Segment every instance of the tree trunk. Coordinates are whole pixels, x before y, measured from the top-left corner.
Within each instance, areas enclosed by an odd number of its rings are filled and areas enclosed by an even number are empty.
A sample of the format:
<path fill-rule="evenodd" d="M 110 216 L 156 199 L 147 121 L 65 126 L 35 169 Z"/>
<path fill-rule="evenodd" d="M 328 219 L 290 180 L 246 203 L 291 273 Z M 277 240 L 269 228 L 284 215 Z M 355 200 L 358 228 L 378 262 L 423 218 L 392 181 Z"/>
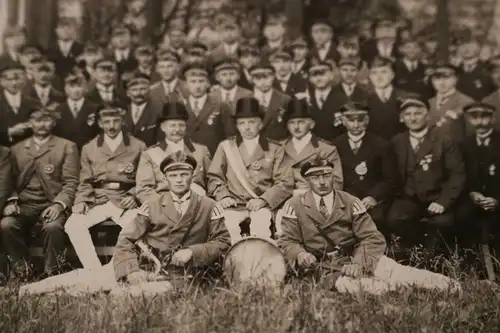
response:
<path fill-rule="evenodd" d="M 445 62 L 449 60 L 449 21 L 448 0 L 438 0 L 436 23 L 437 36 L 438 44 L 437 55 L 438 59 Z"/>

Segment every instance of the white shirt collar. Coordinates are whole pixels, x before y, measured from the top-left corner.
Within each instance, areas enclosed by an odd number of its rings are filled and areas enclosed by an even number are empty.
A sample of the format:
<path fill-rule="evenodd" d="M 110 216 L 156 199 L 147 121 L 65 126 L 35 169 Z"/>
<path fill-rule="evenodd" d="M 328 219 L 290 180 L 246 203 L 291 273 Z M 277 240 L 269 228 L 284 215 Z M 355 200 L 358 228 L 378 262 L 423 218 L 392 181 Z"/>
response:
<path fill-rule="evenodd" d="M 120 131 L 117 136 L 113 139 L 106 135 L 104 135 L 104 141 L 108 147 L 113 153 L 123 141 L 123 133 Z"/>
<path fill-rule="evenodd" d="M 254 92 L 254 96 L 260 101 L 262 101 L 263 97 L 265 101 L 268 105 L 269 104 L 273 90 L 273 89 L 268 90 L 270 91 L 265 92 L 255 89 Z"/>
<path fill-rule="evenodd" d="M 67 101 L 68 104 L 71 110 L 73 111 L 73 108 L 75 105 L 76 104 L 78 110 L 80 110 L 81 109 L 84 102 L 85 98 L 81 98 L 78 100 L 73 100 L 68 98 Z"/>
<path fill-rule="evenodd" d="M 314 89 L 315 95 L 319 100 L 320 97 L 324 97 L 326 100 L 326 98 L 330 93 L 332 88 L 330 87 L 332 86 L 328 86 L 325 90 Z"/>
<path fill-rule="evenodd" d="M 36 91 L 38 94 L 43 93 L 48 93 L 50 91 L 51 87 L 50 85 L 49 85 L 45 87 L 43 87 L 38 84 L 34 84 L 34 87 Z"/>
<path fill-rule="evenodd" d="M 283 78 L 278 78 L 278 76 L 276 76 L 276 81 L 277 79 L 279 83 L 285 82 L 288 83 L 288 81 L 289 81 L 292 74 L 293 73 L 289 73 L 288 75 Z"/>
<path fill-rule="evenodd" d="M 34 142 L 36 146 L 41 147 L 45 144 L 50 140 L 51 136 L 50 135 L 43 139 L 40 139 L 34 136 L 32 137 Z"/>
<path fill-rule="evenodd" d="M 267 43 L 268 46 L 272 49 L 274 49 L 281 48 L 283 44 L 283 39 L 281 39 L 277 41 L 272 41 L 268 40 Z"/>
<path fill-rule="evenodd" d="M 312 192 L 316 205 L 319 211 L 321 197 L 322 199 L 323 198 L 325 204 L 327 208 L 330 215 L 332 214 L 334 198 L 334 194 L 333 189 L 330 193 L 325 196 L 322 197 L 313 192 Z"/>
<path fill-rule="evenodd" d="M 297 153 L 300 154 L 301 152 L 305 147 L 311 140 L 312 136 L 311 132 L 309 132 L 301 138 L 299 139 L 292 137 L 292 143 Z"/>
<path fill-rule="evenodd" d="M 377 93 L 380 98 L 384 97 L 386 98 L 390 98 L 391 95 L 393 90 L 393 86 L 391 85 L 388 86 L 382 89 L 379 89 L 375 88 L 376 93 Z"/>
<path fill-rule="evenodd" d="M 238 43 L 236 42 L 232 44 L 223 43 L 224 48 L 226 52 L 227 53 L 231 54 L 235 54 L 237 50 L 238 46 Z"/>
<path fill-rule="evenodd" d="M 189 200 L 191 196 L 191 190 L 188 191 L 188 192 L 181 197 L 178 197 L 175 193 L 171 192 L 170 192 L 174 201 L 176 201 L 185 202 Z"/>
<path fill-rule="evenodd" d="M 171 153 L 178 151 L 184 151 L 184 141 L 182 140 L 177 141 L 179 142 L 174 142 L 167 139 L 165 139 L 165 141 L 167 145 L 167 150 L 170 154 Z"/>
<path fill-rule="evenodd" d="M 436 96 L 438 100 L 441 99 L 442 99 L 446 98 L 452 95 L 456 92 L 456 88 L 454 88 L 449 91 L 443 94 L 438 92 Z"/>
<path fill-rule="evenodd" d="M 112 93 L 114 89 L 114 86 L 112 84 L 108 86 L 104 86 L 104 85 L 100 83 L 96 83 L 96 88 L 97 88 L 99 92 L 108 93 Z"/>
<path fill-rule="evenodd" d="M 412 138 L 421 139 L 427 135 L 428 131 L 428 127 L 425 127 L 425 128 L 418 132 L 411 132 L 411 130 L 409 134 L 411 139 Z"/>
<path fill-rule="evenodd" d="M 255 138 L 251 139 L 243 139 L 242 141 L 245 147 L 245 148 L 249 154 L 250 155 L 252 155 L 254 152 L 257 146 L 258 144 L 259 146 L 259 136 L 258 134 Z"/>
<path fill-rule="evenodd" d="M 405 58 L 402 59 L 405 64 L 408 67 L 406 68 L 410 68 L 414 69 L 417 68 L 418 64 L 418 60 L 413 60 L 411 61 Z"/>
<path fill-rule="evenodd" d="M 165 91 L 170 91 L 172 93 L 175 89 L 177 85 L 178 80 L 179 79 L 175 78 L 171 81 L 169 82 L 167 82 L 163 80 L 161 81 Z"/>
<path fill-rule="evenodd" d="M 199 111 L 200 110 L 201 110 L 205 104 L 205 103 L 207 99 L 207 94 L 204 94 L 204 95 L 198 98 L 193 97 L 195 96 L 190 95 L 189 98 L 190 104 L 194 109 L 195 102 L 196 100 Z"/>
<path fill-rule="evenodd" d="M 170 192 L 172 197 L 172 199 L 177 210 L 181 209 L 180 210 L 181 215 L 184 215 L 189 207 L 190 201 L 192 194 L 192 193 L 190 189 L 186 194 L 179 198 L 177 195 L 172 192 Z"/>
<path fill-rule="evenodd" d="M 480 145 L 488 146 L 491 140 L 491 134 L 493 133 L 493 129 L 490 129 L 488 132 L 482 135 L 477 135 L 476 133 L 476 141 L 478 145 L 482 144 Z"/>
<path fill-rule="evenodd" d="M 221 86 L 220 89 L 222 99 L 224 99 L 229 92 L 229 97 L 230 101 L 233 101 L 235 98 L 236 93 L 237 89 L 237 85 L 234 86 L 234 87 L 229 90 L 227 90 Z"/>
<path fill-rule="evenodd" d="M 120 49 L 115 49 L 115 57 L 118 59 L 127 59 L 129 56 L 130 51 L 127 47 L 127 49 L 119 50 Z"/>
<path fill-rule="evenodd" d="M 15 107 L 19 107 L 21 103 L 21 92 L 15 93 L 17 94 L 12 94 L 6 90 L 4 90 L 4 94 L 6 98 L 10 105 Z"/>
<path fill-rule="evenodd" d="M 358 142 L 363 139 L 363 138 L 366 134 L 366 132 L 363 132 L 362 134 L 355 136 L 348 132 L 348 136 L 349 140 L 354 142 Z"/>
<path fill-rule="evenodd" d="M 356 83 L 354 83 L 350 85 L 348 85 L 342 82 L 341 84 L 343 88 L 347 95 L 348 93 L 349 95 L 353 93 L 356 86 Z"/>

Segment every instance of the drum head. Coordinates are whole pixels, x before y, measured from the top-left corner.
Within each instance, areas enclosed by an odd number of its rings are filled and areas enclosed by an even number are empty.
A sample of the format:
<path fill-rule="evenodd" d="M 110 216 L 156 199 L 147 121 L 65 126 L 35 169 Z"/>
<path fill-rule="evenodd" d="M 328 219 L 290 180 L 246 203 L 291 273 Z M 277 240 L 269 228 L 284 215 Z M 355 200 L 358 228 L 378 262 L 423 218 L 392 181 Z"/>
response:
<path fill-rule="evenodd" d="M 224 260 L 224 273 L 230 284 L 248 284 L 271 285 L 277 285 L 283 282 L 286 274 L 286 261 L 281 251 L 271 240 L 255 237 L 246 237 L 234 244 L 229 250 Z"/>

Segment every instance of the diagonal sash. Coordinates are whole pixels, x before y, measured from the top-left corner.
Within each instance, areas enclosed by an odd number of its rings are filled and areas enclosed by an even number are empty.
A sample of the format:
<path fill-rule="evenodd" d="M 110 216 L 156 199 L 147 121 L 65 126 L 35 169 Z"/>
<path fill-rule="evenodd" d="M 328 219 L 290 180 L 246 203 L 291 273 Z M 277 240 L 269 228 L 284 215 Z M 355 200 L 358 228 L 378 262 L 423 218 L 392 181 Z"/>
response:
<path fill-rule="evenodd" d="M 220 143 L 226 156 L 229 164 L 235 173 L 238 180 L 244 189 L 255 199 L 260 198 L 253 190 L 246 176 L 246 168 L 244 163 L 242 159 L 237 146 L 234 141 L 227 140 Z"/>

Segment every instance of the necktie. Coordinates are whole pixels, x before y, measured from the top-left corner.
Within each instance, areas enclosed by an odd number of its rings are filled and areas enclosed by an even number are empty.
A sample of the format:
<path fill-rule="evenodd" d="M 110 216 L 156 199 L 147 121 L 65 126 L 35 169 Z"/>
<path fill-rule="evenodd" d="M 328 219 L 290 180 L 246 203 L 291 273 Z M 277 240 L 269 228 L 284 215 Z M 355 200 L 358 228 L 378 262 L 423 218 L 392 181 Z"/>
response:
<path fill-rule="evenodd" d="M 77 102 L 73 102 L 72 107 L 72 111 L 74 118 L 77 118 L 79 110 Z"/>
<path fill-rule="evenodd" d="M 449 96 L 442 96 L 438 98 L 437 104 L 436 106 L 438 110 L 443 108 L 443 107 L 447 102 L 449 98 Z"/>
<path fill-rule="evenodd" d="M 261 94 L 260 103 L 263 109 L 264 107 L 264 110 L 267 106 L 267 103 L 266 98 L 263 94 L 262 96 Z"/>
<path fill-rule="evenodd" d="M 231 100 L 230 95 L 230 93 L 228 92 L 226 92 L 224 98 L 224 102 L 228 104 L 229 104 Z"/>
<path fill-rule="evenodd" d="M 420 138 L 418 138 L 414 137 L 415 140 L 417 140 L 417 144 L 413 148 L 415 152 L 418 152 L 424 140 L 424 137 Z"/>
<path fill-rule="evenodd" d="M 136 125 L 138 121 L 140 116 L 140 107 L 136 105 L 133 105 L 133 120 Z"/>
<path fill-rule="evenodd" d="M 320 95 L 318 101 L 318 105 L 320 109 L 322 108 L 326 99 L 324 95 L 322 95 L 324 94 Z"/>
<path fill-rule="evenodd" d="M 324 219 L 328 219 L 330 214 L 329 215 L 328 209 L 323 198 L 324 197 L 321 197 L 319 203 L 319 210 L 321 214 L 326 218 Z"/>
<path fill-rule="evenodd" d="M 165 92 L 168 97 L 171 93 L 171 89 L 170 84 L 167 83 L 165 86 Z"/>
<path fill-rule="evenodd" d="M 357 153 L 359 149 L 361 144 L 361 140 L 354 141 L 354 140 L 349 139 L 350 143 L 351 141 L 352 149 L 353 153 L 355 154 Z"/>

